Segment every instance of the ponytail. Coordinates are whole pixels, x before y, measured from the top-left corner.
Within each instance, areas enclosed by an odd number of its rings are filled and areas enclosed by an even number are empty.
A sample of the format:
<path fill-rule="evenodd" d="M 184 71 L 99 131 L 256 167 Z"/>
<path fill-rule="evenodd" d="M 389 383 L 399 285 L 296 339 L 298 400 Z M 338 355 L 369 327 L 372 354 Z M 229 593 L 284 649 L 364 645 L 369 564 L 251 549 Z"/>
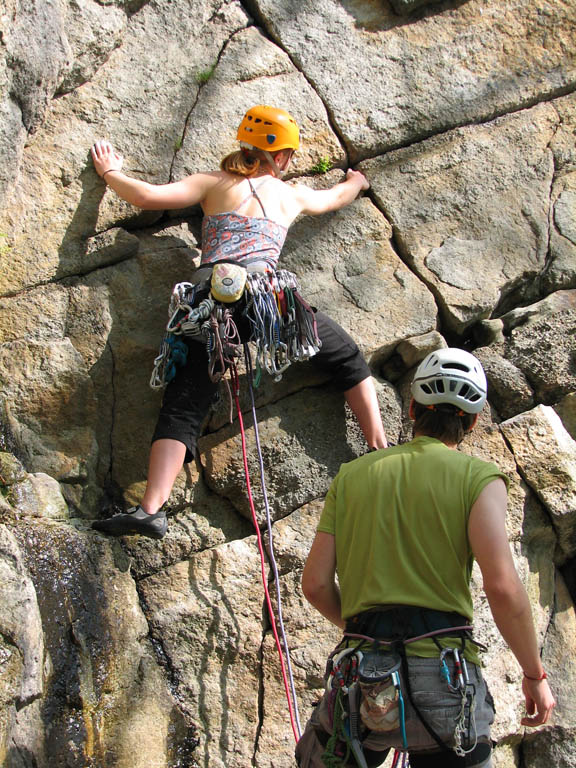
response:
<path fill-rule="evenodd" d="M 414 417 L 413 432 L 418 434 L 438 439 L 453 445 L 458 445 L 474 424 L 475 414 L 466 413 L 451 404 L 442 404 L 428 407 L 414 400 Z"/>
<path fill-rule="evenodd" d="M 254 177 L 258 172 L 262 163 L 260 151 L 243 148 L 229 154 L 223 158 L 220 164 L 221 170 L 234 175 L 238 175 L 244 177 Z"/>

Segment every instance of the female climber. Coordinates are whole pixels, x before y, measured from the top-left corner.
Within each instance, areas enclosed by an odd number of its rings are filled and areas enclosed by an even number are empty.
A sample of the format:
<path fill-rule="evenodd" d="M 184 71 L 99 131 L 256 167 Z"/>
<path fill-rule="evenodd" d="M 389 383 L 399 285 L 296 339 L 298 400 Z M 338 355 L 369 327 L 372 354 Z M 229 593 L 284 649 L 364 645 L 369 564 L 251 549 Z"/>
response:
<path fill-rule="evenodd" d="M 142 209 L 157 210 L 185 208 L 199 203 L 203 211 L 201 269 L 220 261 L 232 261 L 269 271 L 276 269 L 288 228 L 299 214 L 317 215 L 342 208 L 354 200 L 369 184 L 364 175 L 351 169 L 347 171 L 346 180 L 326 190 L 313 190 L 304 185 L 286 183 L 281 179 L 299 145 L 299 129 L 291 115 L 283 109 L 260 105 L 247 110 L 238 130 L 239 149 L 223 158 L 219 171 L 196 173 L 174 183 L 155 185 L 132 178 L 122 172 L 123 160 L 108 141 L 97 141 L 91 149 L 95 170 L 112 190 L 126 201 Z M 146 489 L 139 505 L 107 519 L 93 522 L 93 528 L 112 535 L 139 533 L 160 540 L 167 531 L 165 505 L 183 463 L 193 460 L 197 438 L 217 387 L 208 374 L 208 360 L 205 344 L 187 339 L 188 353 L 186 361 L 165 389 L 161 410 L 152 440 Z M 309 363 L 329 373 L 355 415 L 371 450 L 386 447 L 387 443 L 369 367 L 351 337 L 324 313 L 317 311 L 315 315 L 321 348 Z"/>

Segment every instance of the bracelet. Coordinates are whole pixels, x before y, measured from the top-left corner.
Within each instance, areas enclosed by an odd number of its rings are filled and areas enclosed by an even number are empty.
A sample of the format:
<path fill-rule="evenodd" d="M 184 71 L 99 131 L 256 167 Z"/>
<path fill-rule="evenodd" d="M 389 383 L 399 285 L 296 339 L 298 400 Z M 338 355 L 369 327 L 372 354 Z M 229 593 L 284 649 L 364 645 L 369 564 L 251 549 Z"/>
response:
<path fill-rule="evenodd" d="M 542 675 L 539 677 L 532 677 L 528 675 L 524 672 L 523 674 L 526 679 L 533 681 L 540 681 L 546 679 L 547 679 L 547 675 L 545 671 L 543 669 Z"/>
<path fill-rule="evenodd" d="M 101 178 L 103 178 L 104 179 L 107 173 L 112 172 L 120 172 L 120 169 L 108 169 L 101 174 Z"/>

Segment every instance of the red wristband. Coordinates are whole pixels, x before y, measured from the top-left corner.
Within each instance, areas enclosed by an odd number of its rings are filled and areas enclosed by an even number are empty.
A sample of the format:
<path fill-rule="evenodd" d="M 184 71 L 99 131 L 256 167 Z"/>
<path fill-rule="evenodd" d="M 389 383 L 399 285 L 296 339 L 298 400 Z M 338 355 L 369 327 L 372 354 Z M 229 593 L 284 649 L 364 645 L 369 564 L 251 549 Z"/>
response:
<path fill-rule="evenodd" d="M 532 677 L 523 672 L 523 674 L 526 679 L 533 681 L 540 681 L 546 679 L 547 679 L 547 675 L 545 671 L 543 669 L 542 675 L 539 677 Z"/>

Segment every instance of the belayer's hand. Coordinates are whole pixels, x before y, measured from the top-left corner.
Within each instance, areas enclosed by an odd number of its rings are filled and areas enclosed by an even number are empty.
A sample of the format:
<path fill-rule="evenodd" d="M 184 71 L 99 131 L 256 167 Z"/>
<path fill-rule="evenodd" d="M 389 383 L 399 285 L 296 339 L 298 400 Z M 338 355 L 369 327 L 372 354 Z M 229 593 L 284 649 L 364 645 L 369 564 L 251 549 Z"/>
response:
<path fill-rule="evenodd" d="M 365 190 L 369 188 L 370 184 L 367 178 L 360 172 L 352 169 L 348 169 L 346 176 L 346 180 L 353 180 L 357 183 L 360 190 Z"/>
<path fill-rule="evenodd" d="M 534 680 L 524 677 L 522 686 L 525 697 L 527 716 L 522 718 L 521 724 L 525 726 L 534 727 L 541 725 L 547 722 L 556 703 L 546 679 L 538 680 Z"/>
<path fill-rule="evenodd" d="M 107 171 L 112 170 L 121 171 L 123 163 L 123 157 L 117 153 L 109 142 L 105 140 L 95 142 L 91 149 L 91 153 L 95 169 L 99 176 L 103 176 Z"/>

